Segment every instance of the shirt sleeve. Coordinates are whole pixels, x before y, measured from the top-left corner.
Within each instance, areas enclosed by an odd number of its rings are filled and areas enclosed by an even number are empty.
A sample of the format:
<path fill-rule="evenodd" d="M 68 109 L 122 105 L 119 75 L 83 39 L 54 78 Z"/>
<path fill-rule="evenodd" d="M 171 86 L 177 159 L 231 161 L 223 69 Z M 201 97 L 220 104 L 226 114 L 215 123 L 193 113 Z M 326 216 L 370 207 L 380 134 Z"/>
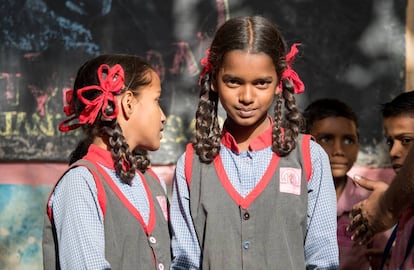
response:
<path fill-rule="evenodd" d="M 184 172 L 185 158 L 185 154 L 178 160 L 172 186 L 172 195 L 170 209 L 170 215 L 172 234 L 172 240 L 171 240 L 173 259 L 171 269 L 200 269 L 200 261 L 201 253 L 193 222 L 190 213 L 189 190 Z"/>
<path fill-rule="evenodd" d="M 105 260 L 103 215 L 98 202 L 96 185 L 92 175 L 87 168 L 80 166 L 69 170 L 59 182 L 54 191 L 49 202 L 52 209 L 54 223 L 56 228 L 59 251 L 60 266 L 62 270 L 69 269 L 110 269 L 109 263 Z"/>
<path fill-rule="evenodd" d="M 328 156 L 321 146 L 312 141 L 310 146 L 312 163 L 312 174 L 308 186 L 308 209 L 307 232 L 305 243 L 305 256 L 307 269 L 338 269 L 339 260 L 339 256 L 337 240 L 336 195 Z"/>

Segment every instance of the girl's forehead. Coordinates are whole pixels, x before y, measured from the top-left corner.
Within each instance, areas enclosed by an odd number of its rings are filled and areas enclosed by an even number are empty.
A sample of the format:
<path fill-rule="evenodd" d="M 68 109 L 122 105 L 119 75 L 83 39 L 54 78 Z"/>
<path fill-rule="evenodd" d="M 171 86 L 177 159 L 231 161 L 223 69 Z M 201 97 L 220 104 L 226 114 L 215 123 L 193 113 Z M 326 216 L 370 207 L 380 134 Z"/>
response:
<path fill-rule="evenodd" d="M 225 54 L 221 68 L 221 70 L 226 72 L 229 71 L 246 71 L 250 72 L 255 71 L 270 73 L 276 72 L 272 58 L 268 55 L 264 53 L 250 53 L 246 51 L 240 50 L 233 50 Z"/>

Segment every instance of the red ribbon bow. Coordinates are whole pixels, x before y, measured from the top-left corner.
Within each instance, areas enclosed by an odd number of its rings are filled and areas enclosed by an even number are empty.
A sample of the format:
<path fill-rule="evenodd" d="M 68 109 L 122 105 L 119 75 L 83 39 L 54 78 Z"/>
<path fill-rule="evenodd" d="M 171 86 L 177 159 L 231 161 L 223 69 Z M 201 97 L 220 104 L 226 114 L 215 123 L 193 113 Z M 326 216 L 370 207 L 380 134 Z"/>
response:
<path fill-rule="evenodd" d="M 59 130 L 64 132 L 78 128 L 81 125 L 86 123 L 93 124 L 100 110 L 102 112 L 102 116 L 107 119 L 113 119 L 117 117 L 118 111 L 118 107 L 115 95 L 120 93 L 124 85 L 124 69 L 118 64 L 112 67 L 106 64 L 102 64 L 97 71 L 99 81 L 99 85 L 91 85 L 78 89 L 77 96 L 81 102 L 85 103 L 85 107 L 80 114 L 78 124 L 66 125 L 77 117 L 73 115 L 74 111 L 72 103 L 73 95 L 73 90 L 68 91 L 66 94 L 66 98 L 69 105 L 64 107 L 64 111 L 67 116 L 73 116 L 59 124 Z M 84 94 L 91 90 L 94 91 L 100 91 L 103 93 L 92 100 L 85 98 Z M 108 106 L 109 102 L 113 103 L 114 107 L 113 113 L 109 115 L 105 111 Z"/>
<path fill-rule="evenodd" d="M 199 85 L 201 85 L 201 81 L 204 77 L 206 73 L 211 72 L 212 68 L 212 66 L 209 60 L 210 50 L 211 49 L 207 49 L 206 51 L 206 55 L 205 57 L 201 59 L 200 63 L 203 68 L 200 74 L 199 81 Z"/>
<path fill-rule="evenodd" d="M 292 61 L 293 63 L 294 58 L 298 52 L 297 46 L 298 46 L 302 45 L 299 43 L 294 43 L 291 47 L 291 48 L 290 52 L 286 55 L 287 67 L 282 74 L 279 86 L 280 89 L 282 89 L 282 79 L 289 79 L 292 83 L 294 88 L 294 92 L 295 94 L 299 94 L 303 92 L 305 88 L 303 83 L 299 76 L 291 67 Z"/>

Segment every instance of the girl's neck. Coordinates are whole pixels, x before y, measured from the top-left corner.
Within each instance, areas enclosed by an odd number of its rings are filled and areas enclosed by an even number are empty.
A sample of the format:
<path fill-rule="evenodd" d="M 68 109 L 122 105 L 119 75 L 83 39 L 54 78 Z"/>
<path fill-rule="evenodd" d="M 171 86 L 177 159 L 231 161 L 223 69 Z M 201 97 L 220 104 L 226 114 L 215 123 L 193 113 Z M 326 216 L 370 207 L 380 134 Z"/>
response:
<path fill-rule="evenodd" d="M 264 132 L 269 127 L 271 123 L 270 119 L 266 116 L 262 121 L 258 121 L 256 124 L 249 126 L 241 126 L 228 119 L 226 120 L 225 125 L 226 130 L 231 134 L 237 143 L 240 151 L 245 151 L 249 149 L 249 146 L 252 140 Z"/>
<path fill-rule="evenodd" d="M 334 178 L 334 183 L 336 192 L 337 200 L 338 200 L 342 193 L 345 188 L 348 177 L 345 174 L 345 176 Z"/>
<path fill-rule="evenodd" d="M 104 149 L 109 150 L 108 146 L 105 142 L 102 137 L 96 136 L 93 141 L 92 144 L 93 144 L 99 147 Z"/>

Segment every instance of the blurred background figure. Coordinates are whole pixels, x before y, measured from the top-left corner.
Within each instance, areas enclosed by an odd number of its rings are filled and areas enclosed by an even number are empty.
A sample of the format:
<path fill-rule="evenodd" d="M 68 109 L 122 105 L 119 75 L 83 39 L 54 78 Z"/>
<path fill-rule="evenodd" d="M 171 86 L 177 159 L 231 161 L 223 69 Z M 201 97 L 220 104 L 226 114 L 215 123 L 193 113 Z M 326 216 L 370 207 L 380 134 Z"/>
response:
<path fill-rule="evenodd" d="M 339 100 L 326 98 L 317 100 L 310 104 L 305 110 L 304 115 L 306 119 L 306 132 L 312 135 L 316 141 L 321 145 L 328 154 L 337 197 L 337 215 L 338 227 L 337 231 L 339 251 L 339 269 L 354 269 L 358 264 L 358 269 L 379 269 L 383 249 L 387 240 L 387 234 L 383 234 L 376 236 L 375 240 L 369 244 L 363 245 L 359 245 L 351 240 L 352 234 L 347 231 L 350 221 L 349 214 L 354 204 L 368 197 L 370 192 L 358 186 L 349 178 L 348 174 L 357 159 L 359 147 L 358 119 L 355 113 L 350 106 Z"/>

